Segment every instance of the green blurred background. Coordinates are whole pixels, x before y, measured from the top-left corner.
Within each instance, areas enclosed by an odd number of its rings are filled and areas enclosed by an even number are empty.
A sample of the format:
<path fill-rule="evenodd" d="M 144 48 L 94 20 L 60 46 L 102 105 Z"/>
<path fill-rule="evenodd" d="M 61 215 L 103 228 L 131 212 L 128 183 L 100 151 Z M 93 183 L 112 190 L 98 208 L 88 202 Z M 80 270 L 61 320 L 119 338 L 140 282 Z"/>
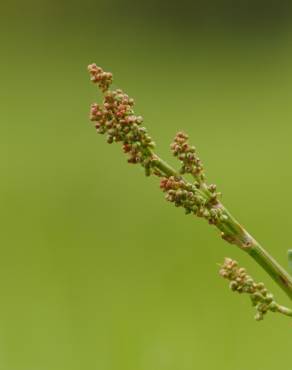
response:
<path fill-rule="evenodd" d="M 218 264 L 227 256 L 238 259 L 257 280 L 264 280 L 282 304 L 290 304 L 285 296 L 263 272 L 242 252 L 220 240 L 215 229 L 165 202 L 156 179 L 145 178 L 140 167 L 128 165 L 118 145 L 108 146 L 103 137 L 97 136 L 88 119 L 89 104 L 100 98 L 90 82 L 86 68 L 89 63 L 95 62 L 114 73 L 115 85 L 121 87 L 136 99 L 136 113 L 144 115 L 145 123 L 158 145 L 157 151 L 174 165 L 168 146 L 177 130 L 186 130 L 197 147 L 205 164 L 210 182 L 215 182 L 223 193 L 225 204 L 283 265 L 287 266 L 286 251 L 292 244 L 291 192 L 292 42 L 290 3 L 278 1 L 202 1 L 170 3 L 161 1 L 42 1 L 5 1 L 1 6 L 1 132 L 0 141 L 1 165 L 0 346 L 0 370 L 170 370 L 215 369 L 234 370 L 273 369 L 277 366 L 290 366 L 292 326 L 288 318 L 270 314 L 262 323 L 255 322 L 248 298 L 232 294 L 223 280 L 218 277 Z"/>

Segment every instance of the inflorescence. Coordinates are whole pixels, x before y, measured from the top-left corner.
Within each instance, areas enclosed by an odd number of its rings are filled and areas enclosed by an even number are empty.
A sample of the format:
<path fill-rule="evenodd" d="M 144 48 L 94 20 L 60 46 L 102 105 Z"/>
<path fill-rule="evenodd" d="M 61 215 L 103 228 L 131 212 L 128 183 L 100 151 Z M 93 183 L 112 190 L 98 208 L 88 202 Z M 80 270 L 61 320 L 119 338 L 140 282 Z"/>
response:
<path fill-rule="evenodd" d="M 129 156 L 128 163 L 140 163 L 145 169 L 146 174 L 150 174 L 152 161 L 154 160 L 151 150 L 155 145 L 152 139 L 148 134 L 146 128 L 140 126 L 144 119 L 140 116 L 136 116 L 133 109 L 135 101 L 131 98 L 120 89 L 113 90 L 109 90 L 112 80 L 112 74 L 105 72 L 94 64 L 91 64 L 88 68 L 92 77 L 91 80 L 96 83 L 104 94 L 103 104 L 101 105 L 95 103 L 91 105 L 90 118 L 95 124 L 98 133 L 103 134 L 107 134 L 107 143 L 120 142 L 123 144 L 123 151 Z"/>
<path fill-rule="evenodd" d="M 175 137 L 173 142 L 170 147 L 173 154 L 181 163 L 180 175 L 176 176 L 166 177 L 161 180 L 160 187 L 166 194 L 166 199 L 175 204 L 175 206 L 184 208 L 186 214 L 192 213 L 197 216 L 207 219 L 210 224 L 217 224 L 225 219 L 219 200 L 221 194 L 216 191 L 216 184 L 207 185 L 205 181 L 206 177 L 204 172 L 203 165 L 196 151 L 196 148 L 188 143 L 188 135 L 182 132 L 178 132 Z M 186 181 L 180 176 L 186 174 L 190 174 L 195 180 L 191 183 Z"/>
<path fill-rule="evenodd" d="M 153 174 L 161 178 L 160 187 L 165 194 L 166 200 L 173 203 L 177 207 L 185 208 L 185 214 L 192 214 L 206 219 L 210 224 L 215 225 L 220 229 L 222 237 L 230 243 L 246 247 L 246 238 L 250 239 L 247 247 L 251 246 L 250 237 L 239 224 L 236 224 L 234 220 L 230 222 L 230 216 L 219 200 L 221 195 L 216 189 L 216 184 L 207 185 L 203 165 L 197 153 L 196 148 L 188 143 L 188 135 L 182 132 L 177 133 L 171 146 L 172 153 L 181 163 L 181 169 L 177 172 L 153 152 L 155 145 L 152 139 L 147 132 L 146 128 L 141 126 L 143 118 L 134 114 L 134 100 L 120 89 L 109 90 L 114 78 L 110 72 L 106 72 L 95 64 L 91 64 L 87 67 L 91 77 L 91 81 L 97 85 L 103 94 L 103 100 L 102 104 L 95 103 L 91 105 L 90 114 L 90 119 L 94 124 L 98 133 L 107 135 L 107 143 L 120 142 L 124 152 L 128 157 L 128 162 L 134 164 L 139 163 L 144 169 L 147 176 Z M 236 261 L 226 258 L 220 270 L 220 275 L 229 280 L 231 289 L 240 293 L 248 293 L 256 310 L 256 320 L 261 320 L 268 311 L 279 312 L 292 317 L 292 310 L 279 305 L 274 300 L 273 296 L 268 292 L 263 283 L 255 283 L 243 268 L 239 268 Z M 184 175 L 192 175 L 192 181 L 187 181 Z"/>
<path fill-rule="evenodd" d="M 231 290 L 235 292 L 241 293 L 245 293 L 249 294 L 252 304 L 256 310 L 255 319 L 259 321 L 263 319 L 265 314 L 269 311 L 275 312 L 288 313 L 283 312 L 283 307 L 279 306 L 275 301 L 273 295 L 267 290 L 262 282 L 258 283 L 255 282 L 252 277 L 249 276 L 244 268 L 238 266 L 238 264 L 236 261 L 229 258 L 225 258 L 224 262 L 221 267 L 219 274 L 224 278 L 230 281 L 229 285 Z"/>
<path fill-rule="evenodd" d="M 216 192 L 216 185 L 207 186 L 205 183 L 205 176 L 202 163 L 197 154 L 195 147 L 189 145 L 188 140 L 188 136 L 184 133 L 180 132 L 175 136 L 174 141 L 171 145 L 171 149 L 175 157 L 179 159 L 182 165 L 180 172 L 172 176 L 165 176 L 157 164 L 158 158 L 152 151 L 155 145 L 152 139 L 148 134 L 146 128 L 141 126 L 143 119 L 141 116 L 136 116 L 134 112 L 134 100 L 131 98 L 120 89 L 109 90 L 114 78 L 111 73 L 105 72 L 94 64 L 88 66 L 92 82 L 96 84 L 104 94 L 104 99 L 101 105 L 95 103 L 91 105 L 90 115 L 90 119 L 94 122 L 97 132 L 101 134 L 107 134 L 107 143 L 122 142 L 123 150 L 129 156 L 128 163 L 139 163 L 144 167 L 146 175 L 154 174 L 162 178 L 160 185 L 161 189 L 166 193 L 166 199 L 174 204 L 178 207 L 184 207 L 186 214 L 192 213 L 197 216 L 206 218 L 210 224 L 216 224 L 225 217 L 219 203 L 218 198 L 220 194 Z M 193 183 L 188 182 L 181 176 L 184 174 L 191 174 L 194 179 Z"/>
<path fill-rule="evenodd" d="M 207 219 L 210 224 L 215 224 L 218 222 L 223 221 L 225 216 L 216 198 L 210 197 L 206 197 L 203 192 L 199 191 L 198 186 L 192 184 L 188 182 L 185 182 L 182 178 L 178 177 L 170 176 L 172 177 L 165 177 L 161 180 L 160 185 L 161 189 L 166 193 L 166 200 L 167 200 L 175 204 L 176 207 L 182 207 L 185 209 L 185 213 L 187 214 L 191 213 L 199 217 Z"/>
<path fill-rule="evenodd" d="M 178 158 L 181 162 L 182 166 L 180 172 L 182 174 L 191 174 L 200 184 L 205 180 L 205 176 L 202 163 L 196 152 L 196 148 L 194 146 L 190 146 L 188 142 L 188 135 L 182 132 L 178 132 L 175 137 L 173 142 L 170 146 L 174 156 Z"/>

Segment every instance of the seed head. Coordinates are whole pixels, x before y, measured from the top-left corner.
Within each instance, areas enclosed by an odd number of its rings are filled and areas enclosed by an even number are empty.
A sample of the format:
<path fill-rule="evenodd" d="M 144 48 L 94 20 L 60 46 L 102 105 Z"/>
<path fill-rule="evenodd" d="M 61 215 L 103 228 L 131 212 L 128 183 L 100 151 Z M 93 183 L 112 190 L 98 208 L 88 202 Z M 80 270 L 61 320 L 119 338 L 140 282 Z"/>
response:
<path fill-rule="evenodd" d="M 133 109 L 135 101 L 120 89 L 114 90 L 109 90 L 109 87 L 112 82 L 112 74 L 104 71 L 95 64 L 91 64 L 88 68 L 92 82 L 97 83 L 104 95 L 103 103 L 100 105 L 95 103 L 91 105 L 90 114 L 90 120 L 94 123 L 98 133 L 106 135 L 108 143 L 121 142 L 123 150 L 128 156 L 128 162 L 134 164 L 139 163 L 144 167 L 146 176 L 151 174 L 153 170 L 152 165 L 154 159 L 151 151 L 155 145 L 152 139 L 148 134 L 146 128 L 140 126 L 144 119 L 140 116 L 136 116 Z M 158 175 L 157 171 L 154 172 Z"/>
<path fill-rule="evenodd" d="M 173 203 L 178 207 L 183 207 L 187 215 L 191 213 L 199 217 L 205 218 L 211 224 L 215 224 L 220 221 L 220 217 L 222 216 L 222 208 L 215 208 L 209 201 L 209 199 L 202 194 L 195 185 L 188 183 L 180 177 L 171 176 L 167 178 L 166 177 L 162 178 L 160 183 L 160 187 L 166 195 L 165 194 L 165 199 Z"/>
<path fill-rule="evenodd" d="M 181 170 L 182 174 L 188 173 L 193 175 L 197 179 L 199 183 L 205 180 L 205 175 L 203 169 L 203 165 L 201 161 L 196 152 L 196 148 L 194 146 L 190 146 L 188 142 L 188 135 L 182 132 L 178 132 L 175 137 L 173 142 L 171 145 L 171 149 L 174 156 L 180 160 L 182 165 Z"/>
<path fill-rule="evenodd" d="M 257 283 L 247 274 L 245 269 L 238 266 L 237 262 L 229 258 L 225 258 L 224 262 L 221 267 L 219 271 L 220 276 L 230 281 L 230 289 L 239 293 L 247 293 L 250 297 L 253 305 L 256 309 L 256 313 L 255 318 L 258 321 L 263 319 L 265 314 L 269 311 L 276 311 L 278 306 L 275 301 L 273 295 L 268 292 L 263 283 Z"/>

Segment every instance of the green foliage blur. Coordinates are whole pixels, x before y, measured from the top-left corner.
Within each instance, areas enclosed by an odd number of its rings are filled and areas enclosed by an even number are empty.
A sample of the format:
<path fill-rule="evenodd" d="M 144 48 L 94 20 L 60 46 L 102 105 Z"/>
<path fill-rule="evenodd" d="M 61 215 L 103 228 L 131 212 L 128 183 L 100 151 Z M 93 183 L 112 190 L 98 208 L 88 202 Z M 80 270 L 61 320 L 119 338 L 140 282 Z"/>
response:
<path fill-rule="evenodd" d="M 168 147 L 177 130 L 185 130 L 197 148 L 205 165 L 210 183 L 216 183 L 228 208 L 267 249 L 286 267 L 287 251 L 292 244 L 291 194 L 292 178 L 291 168 L 292 66 L 290 15 L 282 3 L 257 1 L 238 4 L 203 2 L 169 4 L 165 2 L 95 1 L 70 2 L 53 0 L 3 2 L 1 13 L 1 75 L 0 198 L 1 202 L 0 309 L 0 370 L 235 370 L 274 369 L 290 362 L 292 327 L 288 318 L 270 314 L 260 324 L 253 320 L 254 313 L 247 297 L 233 294 L 218 274 L 218 265 L 226 255 L 237 259 L 257 281 L 263 281 L 281 303 L 290 304 L 283 293 L 249 257 L 220 239 L 216 230 L 200 220 L 188 215 L 164 201 L 157 179 L 144 177 L 142 168 L 128 165 L 119 145 L 108 146 L 102 136 L 98 136 L 88 119 L 89 105 L 100 98 L 95 86 L 90 83 L 86 67 L 93 62 L 114 73 L 115 84 L 136 99 L 136 112 L 144 117 L 146 126 L 157 143 L 157 152 L 175 166 Z"/>

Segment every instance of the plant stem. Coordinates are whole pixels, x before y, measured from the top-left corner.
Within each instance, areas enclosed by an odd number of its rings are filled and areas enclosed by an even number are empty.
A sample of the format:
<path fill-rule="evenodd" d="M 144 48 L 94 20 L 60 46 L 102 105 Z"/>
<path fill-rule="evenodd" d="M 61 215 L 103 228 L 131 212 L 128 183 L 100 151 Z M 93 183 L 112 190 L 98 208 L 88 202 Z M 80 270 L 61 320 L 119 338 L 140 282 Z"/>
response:
<path fill-rule="evenodd" d="M 292 301 L 292 278 L 284 268 L 259 244 L 239 223 L 220 202 L 219 207 L 223 210 L 223 214 L 226 216 L 224 220 L 217 224 L 216 226 L 222 233 L 223 238 L 230 243 L 238 246 L 252 257 L 270 276 L 289 297 Z M 180 174 L 154 153 L 150 153 L 154 159 L 154 166 L 163 173 L 166 177 L 173 176 L 183 177 Z M 292 316 L 292 311 L 288 309 L 279 306 L 279 311 L 287 315 Z M 202 190 L 198 189 L 202 194 L 206 196 L 207 189 L 203 188 Z"/>
<path fill-rule="evenodd" d="M 276 312 L 278 312 L 284 314 L 284 315 L 292 317 L 292 310 L 286 307 L 279 305 L 277 305 L 276 308 Z"/>

